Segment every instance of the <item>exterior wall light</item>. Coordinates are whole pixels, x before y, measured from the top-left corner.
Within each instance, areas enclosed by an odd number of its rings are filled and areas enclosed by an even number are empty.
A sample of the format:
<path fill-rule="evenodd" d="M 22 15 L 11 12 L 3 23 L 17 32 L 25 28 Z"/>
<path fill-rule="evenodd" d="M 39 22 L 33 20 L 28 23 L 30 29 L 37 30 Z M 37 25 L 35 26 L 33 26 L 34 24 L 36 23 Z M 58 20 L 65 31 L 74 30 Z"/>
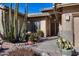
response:
<path fill-rule="evenodd" d="M 66 21 L 70 21 L 70 17 L 67 13 L 66 17 Z"/>

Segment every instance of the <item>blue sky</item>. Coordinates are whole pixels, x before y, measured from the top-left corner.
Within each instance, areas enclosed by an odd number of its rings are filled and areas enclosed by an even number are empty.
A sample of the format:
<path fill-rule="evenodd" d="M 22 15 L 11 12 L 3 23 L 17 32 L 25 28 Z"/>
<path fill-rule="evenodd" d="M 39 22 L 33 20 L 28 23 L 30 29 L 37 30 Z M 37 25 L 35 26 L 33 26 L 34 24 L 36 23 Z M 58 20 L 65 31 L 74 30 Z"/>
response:
<path fill-rule="evenodd" d="M 29 3 L 28 6 L 28 13 L 35 13 L 40 12 L 40 10 L 44 8 L 48 8 L 52 7 L 52 3 Z M 25 3 L 19 3 L 19 12 L 24 13 L 25 9 Z M 5 3 L 3 4 L 9 7 L 9 3 Z M 15 4 L 13 2 L 12 7 L 13 9 L 15 5 Z"/>

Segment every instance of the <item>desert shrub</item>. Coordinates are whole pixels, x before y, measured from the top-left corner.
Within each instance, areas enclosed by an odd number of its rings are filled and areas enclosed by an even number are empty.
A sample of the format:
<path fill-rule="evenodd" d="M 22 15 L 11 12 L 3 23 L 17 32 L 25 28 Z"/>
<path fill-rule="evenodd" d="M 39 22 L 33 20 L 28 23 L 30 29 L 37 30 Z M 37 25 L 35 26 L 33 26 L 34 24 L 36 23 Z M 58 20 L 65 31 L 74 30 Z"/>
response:
<path fill-rule="evenodd" d="M 44 37 L 44 35 L 43 31 L 39 30 L 37 30 L 37 36 L 40 37 Z"/>
<path fill-rule="evenodd" d="M 19 41 L 22 42 L 27 42 L 29 39 L 29 37 L 31 33 L 29 34 L 28 32 L 24 32 L 20 34 L 20 38 Z"/>
<path fill-rule="evenodd" d="M 34 42 L 35 38 L 34 34 L 30 34 L 29 39 L 30 40 Z"/>
<path fill-rule="evenodd" d="M 26 34 L 24 32 L 20 32 L 19 35 L 19 42 L 24 42 L 25 40 Z"/>
<path fill-rule="evenodd" d="M 7 32 L 7 36 L 3 38 L 5 38 L 5 41 L 12 42 L 12 43 L 16 41 L 15 40 L 14 37 L 13 32 Z"/>

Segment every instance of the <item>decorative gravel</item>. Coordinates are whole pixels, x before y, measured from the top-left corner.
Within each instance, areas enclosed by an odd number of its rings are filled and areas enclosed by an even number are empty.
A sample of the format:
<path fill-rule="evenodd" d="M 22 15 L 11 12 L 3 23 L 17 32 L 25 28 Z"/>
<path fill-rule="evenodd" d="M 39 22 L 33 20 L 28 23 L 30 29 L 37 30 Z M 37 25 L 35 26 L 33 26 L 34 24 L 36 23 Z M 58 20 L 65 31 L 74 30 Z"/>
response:
<path fill-rule="evenodd" d="M 9 54 L 7 53 L 14 50 L 17 48 L 31 48 L 32 49 L 39 54 L 43 55 L 44 56 L 60 56 L 61 54 L 59 49 L 56 43 L 56 40 L 58 39 L 52 39 L 51 37 L 51 40 L 48 40 L 43 42 L 37 43 L 33 45 L 25 45 L 25 43 L 20 43 L 14 44 L 6 42 L 3 43 L 3 51 L 0 51 L 0 56 L 4 56 Z"/>

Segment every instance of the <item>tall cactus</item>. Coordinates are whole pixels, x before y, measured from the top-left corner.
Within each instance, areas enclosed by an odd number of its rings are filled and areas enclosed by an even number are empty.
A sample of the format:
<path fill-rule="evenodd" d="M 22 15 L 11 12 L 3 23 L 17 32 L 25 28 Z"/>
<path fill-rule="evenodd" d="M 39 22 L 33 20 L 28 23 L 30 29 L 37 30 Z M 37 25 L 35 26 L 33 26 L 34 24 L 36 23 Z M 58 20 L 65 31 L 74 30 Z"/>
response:
<path fill-rule="evenodd" d="M 26 2 L 25 12 L 24 19 L 20 32 L 20 36 L 21 34 L 22 39 L 25 39 L 25 36 L 24 36 L 27 30 L 27 25 L 28 13 L 28 4 Z"/>
<path fill-rule="evenodd" d="M 25 15 L 25 29 L 27 32 L 27 25 L 28 13 L 28 3 L 26 3 Z"/>
<path fill-rule="evenodd" d="M 5 10 L 3 11 L 2 12 L 2 21 L 4 33 L 4 37 L 8 38 L 10 41 L 14 42 L 16 41 L 12 39 L 16 39 L 18 35 L 18 4 L 16 3 L 14 11 L 14 19 L 12 19 L 12 4 L 10 4 L 9 11 L 9 20 L 5 18 L 8 17 L 5 15 L 7 15 Z"/>
<path fill-rule="evenodd" d="M 17 19 L 18 7 L 18 3 L 16 3 L 14 11 L 14 22 L 13 20 L 14 24 L 13 23 L 14 27 L 14 38 L 16 39 L 18 33 L 17 29 L 18 31 L 17 26 L 17 20 L 19 19 Z"/>
<path fill-rule="evenodd" d="M 9 30 L 11 33 L 11 29 L 12 21 L 12 4 L 10 4 L 9 11 Z"/>
<path fill-rule="evenodd" d="M 6 27 L 5 15 L 7 13 L 4 11 L 2 11 L 2 21 L 4 33 L 4 37 L 6 37 L 7 36 Z"/>
<path fill-rule="evenodd" d="M 7 18 L 6 20 L 6 13 L 8 13 L 4 10 L 3 12 L 2 10 L 2 16 L 3 14 L 2 19 L 3 27 L 4 33 L 4 37 L 8 38 L 8 33 L 9 29 L 8 31 L 9 27 L 8 25 L 9 25 Z"/>
<path fill-rule="evenodd" d="M 3 17 L 2 15 L 2 20 L 4 31 L 5 38 L 6 37 L 8 37 L 8 32 L 11 32 L 9 33 L 10 37 L 9 39 L 11 40 L 14 39 L 13 41 L 15 41 L 16 38 L 17 40 L 17 36 L 19 40 L 19 37 L 18 36 L 23 33 L 24 30 L 24 34 L 26 32 L 27 28 L 27 24 L 28 10 L 28 4 L 26 4 L 25 14 L 23 24 L 23 25 L 19 30 L 18 21 L 19 21 L 18 18 L 18 3 L 16 3 L 14 11 L 14 18 L 12 20 L 12 4 L 10 4 L 9 11 L 9 20 L 6 19 L 6 13 L 5 9 L 2 13 Z M 24 28 L 22 28 L 22 27 L 23 27 Z M 22 30 L 22 33 L 21 31 Z"/>
<path fill-rule="evenodd" d="M 25 12 L 23 24 L 22 30 L 25 30 L 26 33 L 27 30 L 27 24 L 28 12 L 28 3 L 26 3 Z"/>
<path fill-rule="evenodd" d="M 12 4 L 10 4 L 9 11 L 9 30 L 8 34 L 10 38 L 8 39 L 12 40 L 14 36 L 13 35 L 13 31 L 11 30 L 13 30 L 12 26 L 13 28 L 12 21 Z"/>

